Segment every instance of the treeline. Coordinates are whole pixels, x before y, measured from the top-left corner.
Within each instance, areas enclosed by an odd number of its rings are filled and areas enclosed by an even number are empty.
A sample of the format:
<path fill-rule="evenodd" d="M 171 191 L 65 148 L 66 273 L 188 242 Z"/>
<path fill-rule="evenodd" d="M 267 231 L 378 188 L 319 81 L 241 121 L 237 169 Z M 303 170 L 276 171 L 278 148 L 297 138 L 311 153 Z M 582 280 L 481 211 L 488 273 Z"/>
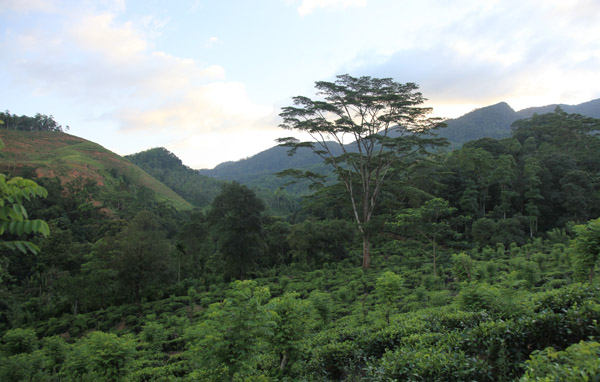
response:
<path fill-rule="evenodd" d="M 33 117 L 23 115 L 19 116 L 12 114 L 7 110 L 4 112 L 0 112 L 0 121 L 4 122 L 0 126 L 0 127 L 9 130 L 34 131 L 56 131 L 61 132 L 70 130 L 68 125 L 63 130 L 63 126 L 57 123 L 52 115 L 48 116 L 43 114 L 38 113 Z"/>
<path fill-rule="evenodd" d="M 461 232 L 481 246 L 515 242 L 520 244 L 540 234 L 567 226 L 569 222 L 581 223 L 600 215 L 598 172 L 600 168 L 600 140 L 597 134 L 600 129 L 600 120 L 565 113 L 558 108 L 554 113 L 539 115 L 515 122 L 512 127 L 512 137 L 504 140 L 483 139 L 470 142 L 446 157 L 441 169 L 439 196 L 449 201 L 450 205 L 456 208 L 456 215 L 463 226 Z"/>

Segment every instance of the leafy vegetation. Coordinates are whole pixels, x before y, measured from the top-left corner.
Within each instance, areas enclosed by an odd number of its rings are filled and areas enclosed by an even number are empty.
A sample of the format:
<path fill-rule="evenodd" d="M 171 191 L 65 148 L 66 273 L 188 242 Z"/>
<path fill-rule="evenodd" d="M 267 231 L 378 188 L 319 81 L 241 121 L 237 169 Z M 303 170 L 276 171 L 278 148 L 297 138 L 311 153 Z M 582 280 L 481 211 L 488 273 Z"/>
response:
<path fill-rule="evenodd" d="M 2 121 L 1 127 L 8 130 L 35 131 L 39 132 L 43 131 L 50 132 L 63 132 L 63 127 L 55 121 L 52 115 L 48 116 L 43 114 L 38 113 L 33 117 L 23 116 L 25 115 L 19 116 L 12 114 L 8 111 L 0 112 L 0 121 Z M 66 126 L 65 130 L 69 131 L 69 126 Z"/>
<path fill-rule="evenodd" d="M 328 182 L 287 213 L 268 208 L 255 191 L 238 183 L 224 183 L 205 209 L 177 209 L 119 171 L 103 185 L 84 178 L 53 177 L 13 165 L 4 180 L 13 179 L 16 172 L 47 190 L 47 197 L 20 200 L 28 218 L 46 221 L 50 234 L 45 238 L 38 234 L 28 238 L 40 251 L 36 254 L 9 248 L 0 249 L 0 381 L 42 380 L 121 381 L 316 381 L 469 381 L 594 380 L 599 374 L 600 298 L 598 283 L 599 165 L 599 121 L 558 110 L 514 123 L 511 138 L 476 140 L 448 153 L 425 153 L 391 173 L 382 189 L 370 225 L 372 264 L 362 269 L 362 237 L 353 221 L 353 212 L 340 183 Z M 26 141 L 6 139 L 8 151 Z M 164 151 L 158 149 L 156 166 L 164 166 Z M 5 232 L 3 240 L 20 240 L 14 233 Z"/>

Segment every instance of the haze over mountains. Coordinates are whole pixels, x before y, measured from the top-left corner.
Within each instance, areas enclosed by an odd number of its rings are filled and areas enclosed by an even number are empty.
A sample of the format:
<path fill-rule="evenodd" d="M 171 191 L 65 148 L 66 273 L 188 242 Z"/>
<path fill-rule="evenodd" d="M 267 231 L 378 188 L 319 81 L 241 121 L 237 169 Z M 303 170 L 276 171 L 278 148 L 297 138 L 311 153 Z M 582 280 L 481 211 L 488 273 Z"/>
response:
<path fill-rule="evenodd" d="M 568 113 L 574 113 L 595 118 L 600 118 L 600 99 L 597 99 L 576 105 L 553 104 L 539 107 L 532 107 L 517 111 L 513 110 L 506 102 L 502 102 L 475 110 L 458 118 L 447 120 L 447 127 L 439 130 L 439 135 L 448 139 L 452 148 L 457 147 L 468 141 L 484 138 L 492 138 L 499 139 L 509 137 L 511 124 L 517 120 L 530 117 L 536 114 L 544 114 L 553 111 L 558 106 Z M 224 180 L 233 180 L 253 186 L 272 182 L 272 174 L 290 168 L 317 166 L 323 161 L 308 149 L 299 149 L 294 156 L 288 156 L 286 147 L 275 146 L 251 157 L 233 162 L 225 162 L 218 165 L 213 169 L 199 169 L 200 174 Z"/>

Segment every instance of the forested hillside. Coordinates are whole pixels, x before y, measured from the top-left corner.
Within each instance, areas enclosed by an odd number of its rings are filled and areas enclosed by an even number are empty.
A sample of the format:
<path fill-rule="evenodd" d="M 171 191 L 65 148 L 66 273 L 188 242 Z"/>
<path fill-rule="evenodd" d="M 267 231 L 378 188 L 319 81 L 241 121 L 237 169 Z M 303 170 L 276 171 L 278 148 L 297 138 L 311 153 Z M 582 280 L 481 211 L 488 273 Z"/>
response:
<path fill-rule="evenodd" d="M 169 187 L 178 194 L 196 207 L 207 207 L 218 193 L 221 186 L 224 182 L 198 174 L 198 172 L 184 165 L 181 160 L 172 153 L 163 148 L 155 148 L 146 151 L 127 156 L 126 158 Z"/>
<path fill-rule="evenodd" d="M 158 180 L 170 188 L 197 208 L 204 209 L 210 205 L 223 186 L 229 182 L 206 176 L 184 165 L 179 158 L 164 148 L 156 148 L 139 153 L 127 156 L 130 161 L 146 171 Z M 303 185 L 299 187 L 282 187 L 290 181 L 281 179 L 266 170 L 269 175 L 262 178 L 254 179 L 249 185 L 260 197 L 265 203 L 270 212 L 275 215 L 289 216 L 297 212 L 300 201 L 300 195 L 295 195 L 294 191 L 300 194 L 306 194 L 307 187 Z M 293 191 L 288 193 L 288 189 Z"/>
<path fill-rule="evenodd" d="M 530 118 L 536 114 L 552 113 L 557 106 L 568 113 L 579 114 L 589 117 L 596 118 L 600 118 L 600 99 L 590 101 L 576 105 L 559 105 L 555 104 L 538 107 L 532 107 L 517 111 L 515 111 L 507 104 L 503 102 L 483 108 L 477 109 L 458 118 L 448 120 L 446 128 L 440 131 L 440 136 L 447 138 L 453 147 L 458 147 L 469 141 L 484 138 L 491 138 L 500 139 L 510 137 L 510 126 L 518 119 Z"/>
<path fill-rule="evenodd" d="M 446 152 L 422 150 L 395 163 L 384 182 L 368 227 L 372 262 L 362 269 L 362 241 L 343 182 L 323 183 L 284 214 L 267 206 L 275 201 L 286 204 L 282 188 L 268 202 L 245 184 L 223 182 L 218 192 L 198 182 L 173 154 L 158 148 L 129 158 L 190 199 L 208 204 L 204 210 L 177 209 L 142 188 L 133 187 L 122 174 L 118 186 L 98 204 L 90 195 L 103 195 L 97 182 L 81 185 L 41 172 L 24 171 L 18 160 L 3 166 L 2 184 L 21 184 L 12 180 L 19 173 L 45 187 L 49 192 L 16 201 L 17 186 L 1 188 L 3 204 L 49 224 L 50 234 L 46 237 L 9 228 L 16 215 L 0 210 L 4 241 L 29 240 L 39 248 L 38 254 L 4 245 L 0 248 L 0 380 L 175 381 L 477 381 L 592 380 L 600 374 L 600 296 L 597 266 L 600 252 L 600 120 L 557 110 L 513 122 L 510 137 L 478 139 Z M 0 159 L 6 158 L 20 141 L 0 135 L 6 146 Z"/>

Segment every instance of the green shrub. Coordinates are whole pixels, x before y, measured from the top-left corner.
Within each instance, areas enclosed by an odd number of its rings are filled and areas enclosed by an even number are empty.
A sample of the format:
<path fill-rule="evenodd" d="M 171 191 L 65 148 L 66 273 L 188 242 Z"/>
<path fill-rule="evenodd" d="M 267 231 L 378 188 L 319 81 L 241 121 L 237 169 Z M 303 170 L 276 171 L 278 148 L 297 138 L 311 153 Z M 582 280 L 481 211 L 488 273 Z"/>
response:
<path fill-rule="evenodd" d="M 67 354 L 68 350 L 68 346 L 62 338 L 58 336 L 51 337 L 43 338 L 42 346 L 41 350 L 45 357 L 44 363 L 44 367 L 49 370 L 50 373 L 55 374 L 59 372 L 66 359 Z"/>
<path fill-rule="evenodd" d="M 24 353 L 31 353 L 38 348 L 38 340 L 35 331 L 32 329 L 27 329 L 15 328 L 7 331 L 2 338 L 3 345 L 2 347 L 5 354 L 9 356 Z"/>
<path fill-rule="evenodd" d="M 40 351 L 36 351 L 32 353 L 20 353 L 6 357 L 0 358 L 0 380 L 4 382 L 40 381 L 44 381 L 48 380 L 48 376 L 44 375 L 43 368 L 44 359 Z"/>
<path fill-rule="evenodd" d="M 433 382 L 444 381 L 494 381 L 487 364 L 479 359 L 470 357 L 462 351 L 442 346 L 418 344 L 414 346 L 405 346 L 386 353 L 381 360 L 370 366 L 367 370 L 373 380 L 416 381 L 429 381 Z"/>
<path fill-rule="evenodd" d="M 504 310 L 503 302 L 500 290 L 486 283 L 471 283 L 473 284 L 464 285 L 457 298 L 458 305 L 461 309 L 472 312 L 485 311 L 492 313 L 498 313 Z"/>
<path fill-rule="evenodd" d="M 530 360 L 526 361 L 527 367 L 524 376 L 519 380 L 522 382 L 539 381 L 544 382 L 551 382 L 558 381 L 565 382 L 596 381 L 600 380 L 600 343 L 596 342 L 582 342 L 569 346 L 565 351 L 557 351 L 551 347 L 533 353 Z"/>
<path fill-rule="evenodd" d="M 331 341 L 322 346 L 314 348 L 312 355 L 307 366 L 309 372 L 320 380 L 344 380 L 347 376 L 355 374 L 360 369 L 359 365 L 362 359 L 362 353 L 356 341 L 347 340 L 342 342 L 335 341 Z"/>
<path fill-rule="evenodd" d="M 163 344 L 167 337 L 167 332 L 164 327 L 160 324 L 156 322 L 148 322 L 144 325 L 140 334 L 141 339 L 148 344 L 149 349 L 153 351 L 161 351 Z"/>
<path fill-rule="evenodd" d="M 114 334 L 99 332 L 92 332 L 90 335 L 74 344 L 67 356 L 62 373 L 66 380 L 101 381 L 118 381 L 127 380 L 127 377 L 131 370 L 131 364 L 135 354 L 135 342 L 129 337 L 118 337 Z"/>
<path fill-rule="evenodd" d="M 539 312 L 545 310 L 550 310 L 557 313 L 564 312 L 572 307 L 583 303 L 586 301 L 593 301 L 600 302 L 600 288 L 598 287 L 584 284 L 572 284 L 562 288 L 553 290 L 538 294 L 534 299 L 533 303 L 534 307 L 534 311 Z"/>

